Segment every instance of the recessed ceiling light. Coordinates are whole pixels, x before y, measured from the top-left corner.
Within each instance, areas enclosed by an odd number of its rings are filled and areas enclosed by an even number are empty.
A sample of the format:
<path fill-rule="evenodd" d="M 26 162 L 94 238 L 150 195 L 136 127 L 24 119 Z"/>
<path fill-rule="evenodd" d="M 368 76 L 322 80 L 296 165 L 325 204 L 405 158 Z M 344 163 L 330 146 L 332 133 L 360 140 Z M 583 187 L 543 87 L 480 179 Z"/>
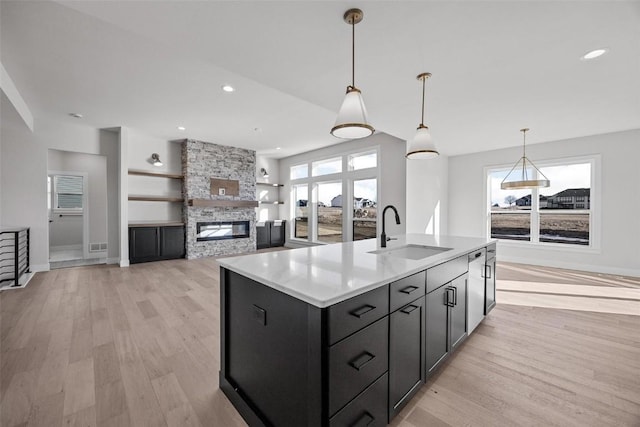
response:
<path fill-rule="evenodd" d="M 180 131 L 185 131 L 186 129 L 187 128 L 183 126 L 179 126 L 176 128 Z"/>
<path fill-rule="evenodd" d="M 276 147 L 276 150 L 281 150 L 281 147 Z"/>
<path fill-rule="evenodd" d="M 222 86 L 222 90 L 229 93 L 232 92 L 236 91 L 235 90 L 232 86 L 227 84 Z"/>
<path fill-rule="evenodd" d="M 585 60 L 589 60 L 597 58 L 603 55 L 608 52 L 608 48 L 600 48 L 588 52 L 581 57 L 581 59 Z"/>
<path fill-rule="evenodd" d="M 69 116 L 76 118 L 83 118 L 83 115 L 79 113 L 69 113 Z"/>

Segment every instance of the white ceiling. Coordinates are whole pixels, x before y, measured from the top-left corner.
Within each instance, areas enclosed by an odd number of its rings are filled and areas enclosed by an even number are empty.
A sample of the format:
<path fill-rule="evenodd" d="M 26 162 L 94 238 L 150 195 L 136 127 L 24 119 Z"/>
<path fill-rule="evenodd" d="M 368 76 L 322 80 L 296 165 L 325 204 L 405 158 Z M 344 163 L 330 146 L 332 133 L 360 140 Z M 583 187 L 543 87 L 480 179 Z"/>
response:
<path fill-rule="evenodd" d="M 350 28 L 341 17 L 350 6 L 364 9 L 364 21 L 356 26 L 356 84 L 361 90 L 375 129 L 404 139 L 411 138 L 420 119 L 421 86 L 414 76 L 426 71 L 434 74 L 427 84 L 427 121 L 440 153 L 452 155 L 520 145 L 519 128 L 531 127 L 527 142 L 534 143 L 636 128 L 640 129 L 640 2 L 608 1 L 453 2 L 369 1 L 227 1 L 223 2 L 169 1 L 1 1 L 0 6 L 0 59 L 38 120 L 43 114 L 70 121 L 69 112 L 83 113 L 87 124 L 97 127 L 128 126 L 165 139 L 193 138 L 258 150 L 260 154 L 281 157 L 340 142 L 328 134 L 350 78 Z M 609 54 L 592 61 L 580 61 L 580 55 L 599 47 L 609 47 Z M 230 83 L 238 90 L 230 95 L 221 91 L 221 85 Z M 180 124 L 188 128 L 184 133 L 176 129 Z"/>

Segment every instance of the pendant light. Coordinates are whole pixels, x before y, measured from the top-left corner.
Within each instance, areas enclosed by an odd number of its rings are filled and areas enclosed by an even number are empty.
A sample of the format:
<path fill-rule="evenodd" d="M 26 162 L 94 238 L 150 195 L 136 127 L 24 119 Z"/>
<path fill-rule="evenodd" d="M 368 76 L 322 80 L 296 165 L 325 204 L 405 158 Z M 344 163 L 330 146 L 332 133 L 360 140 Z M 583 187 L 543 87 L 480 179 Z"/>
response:
<path fill-rule="evenodd" d="M 425 95 L 425 86 L 427 78 L 431 77 L 431 73 L 422 73 L 417 76 L 417 79 L 422 81 L 422 109 L 421 122 L 417 129 L 414 139 L 409 142 L 406 158 L 411 160 L 418 159 L 430 159 L 438 156 L 439 152 L 437 151 L 433 142 L 427 126 L 424 125 Z"/>
<path fill-rule="evenodd" d="M 335 137 L 347 139 L 355 139 L 370 136 L 376 130 L 369 124 L 366 109 L 362 97 L 361 91 L 355 85 L 355 25 L 363 20 L 363 12 L 359 9 L 350 9 L 345 12 L 344 17 L 344 21 L 352 27 L 352 81 L 350 86 L 347 86 L 346 95 L 339 111 L 335 124 L 330 133 Z"/>
<path fill-rule="evenodd" d="M 519 131 L 523 132 L 523 155 L 516 163 L 501 183 L 501 189 L 521 189 L 544 188 L 550 186 L 550 181 L 526 156 L 526 133 L 530 128 L 524 128 Z M 527 163 L 538 172 L 539 176 L 544 177 L 544 179 L 533 179 L 533 176 L 529 176 L 529 172 L 527 170 Z M 520 179 L 508 181 L 508 179 L 511 174 L 517 167 L 520 171 Z"/>

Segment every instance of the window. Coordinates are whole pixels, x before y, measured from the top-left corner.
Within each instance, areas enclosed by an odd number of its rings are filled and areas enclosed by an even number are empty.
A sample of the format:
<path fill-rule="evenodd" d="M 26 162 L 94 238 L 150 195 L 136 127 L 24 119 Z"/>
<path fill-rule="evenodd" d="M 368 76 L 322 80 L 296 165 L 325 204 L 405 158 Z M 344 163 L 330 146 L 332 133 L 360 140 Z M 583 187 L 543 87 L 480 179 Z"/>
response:
<path fill-rule="evenodd" d="M 376 167 L 377 165 L 377 152 L 373 150 L 372 152 L 360 153 L 349 155 L 348 159 L 349 169 L 352 170 L 358 170 Z"/>
<path fill-rule="evenodd" d="M 585 197 L 589 197 L 591 192 L 591 163 L 578 163 L 545 167 L 541 167 L 541 172 L 551 180 L 551 187 L 540 189 L 540 193 L 548 198 L 546 205 L 539 207 L 539 241 L 563 244 L 590 245 L 590 239 L 591 217 L 589 203 L 584 203 Z M 582 203 L 575 203 L 581 199 Z"/>
<path fill-rule="evenodd" d="M 376 237 L 377 217 L 377 179 L 373 178 L 372 179 L 354 180 L 353 183 L 353 241 Z"/>
<path fill-rule="evenodd" d="M 293 186 L 293 197 L 295 209 L 294 224 L 294 238 L 308 239 L 308 210 L 309 206 L 308 187 L 305 183 L 302 185 L 297 185 Z"/>
<path fill-rule="evenodd" d="M 290 166 L 291 186 L 291 222 L 289 235 L 293 238 L 312 242 L 331 243 L 372 238 L 376 236 L 377 231 L 378 173 L 378 147 L 366 151 L 345 153 L 328 159 L 310 160 L 306 163 Z"/>
<path fill-rule="evenodd" d="M 342 229 L 343 206 L 342 185 L 342 181 L 335 182 L 317 183 L 317 240 L 323 242 L 330 243 L 343 242 Z"/>
<path fill-rule="evenodd" d="M 53 208 L 58 209 L 82 211 L 83 207 L 83 176 L 53 175 Z"/>
<path fill-rule="evenodd" d="M 312 176 L 320 176 L 330 174 L 338 173 L 342 172 L 342 158 L 338 157 L 339 158 L 334 158 L 320 161 L 316 161 L 312 163 Z"/>
<path fill-rule="evenodd" d="M 594 160 L 568 160 L 562 163 L 539 164 L 540 170 L 551 182 L 551 187 L 520 190 L 500 190 L 500 183 L 509 169 L 489 170 L 488 177 L 490 202 L 489 215 L 489 227 L 491 237 L 506 240 L 516 240 L 537 243 L 552 243 L 556 244 L 588 246 L 592 245 L 592 218 L 591 203 Z"/>
<path fill-rule="evenodd" d="M 306 164 L 293 166 L 290 169 L 290 179 L 293 180 L 297 179 L 306 178 L 308 177 L 308 167 L 307 163 Z"/>

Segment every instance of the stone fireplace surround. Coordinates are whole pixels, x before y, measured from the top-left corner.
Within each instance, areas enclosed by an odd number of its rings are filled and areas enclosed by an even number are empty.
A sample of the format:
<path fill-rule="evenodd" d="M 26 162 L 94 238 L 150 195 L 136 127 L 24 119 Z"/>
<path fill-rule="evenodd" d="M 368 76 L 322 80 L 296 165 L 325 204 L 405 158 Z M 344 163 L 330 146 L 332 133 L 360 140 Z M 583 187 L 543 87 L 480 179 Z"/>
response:
<path fill-rule="evenodd" d="M 194 259 L 204 257 L 248 253 L 256 250 L 256 215 L 254 207 L 194 207 L 188 205 L 188 199 L 235 200 L 256 200 L 255 166 L 256 162 L 255 151 L 188 139 L 182 142 L 183 193 L 184 199 L 183 219 L 185 224 L 186 238 L 186 259 Z M 197 241 L 197 222 L 215 222 L 217 221 L 249 221 L 249 238 L 202 241 Z M 210 178 L 239 180 L 239 196 L 215 196 L 210 193 Z"/>

